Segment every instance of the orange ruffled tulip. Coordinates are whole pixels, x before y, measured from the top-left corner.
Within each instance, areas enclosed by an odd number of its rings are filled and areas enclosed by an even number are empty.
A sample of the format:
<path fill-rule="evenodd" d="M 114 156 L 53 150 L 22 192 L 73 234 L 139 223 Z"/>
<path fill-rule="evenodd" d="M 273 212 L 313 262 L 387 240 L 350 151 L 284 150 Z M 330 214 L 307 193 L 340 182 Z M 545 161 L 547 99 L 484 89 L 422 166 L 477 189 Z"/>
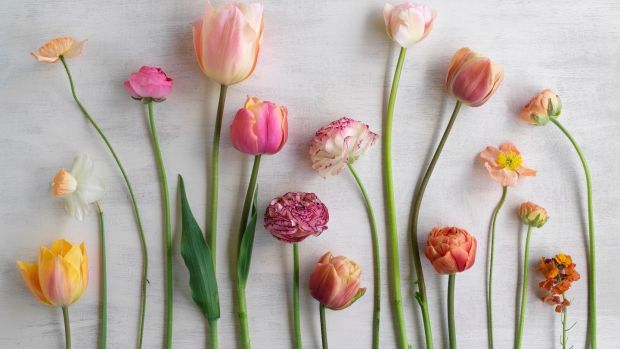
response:
<path fill-rule="evenodd" d="M 479 157 L 483 162 L 492 178 L 503 186 L 514 186 L 520 176 L 536 176 L 536 170 L 523 166 L 523 159 L 519 151 L 514 144 L 507 142 L 500 145 L 499 149 L 488 145 L 479 155 Z"/>
<path fill-rule="evenodd" d="M 441 228 L 433 228 L 428 237 L 427 246 L 424 253 L 439 274 L 448 275 L 467 270 L 474 264 L 476 255 L 477 242 L 476 238 L 465 230 L 457 227 L 445 227 Z"/>
<path fill-rule="evenodd" d="M 556 117 L 560 115 L 562 106 L 560 97 L 551 90 L 549 89 L 545 89 L 531 99 L 529 103 L 525 106 L 523 108 L 519 114 L 519 118 L 531 124 L 540 126 L 544 125 L 548 122 L 550 117 Z"/>
<path fill-rule="evenodd" d="M 240 3 L 231 3 L 215 8 L 208 2 L 204 17 L 193 23 L 193 34 L 195 51 L 200 68 L 206 76 L 223 85 L 231 85 L 246 79 L 253 73 L 258 57 L 263 34 L 263 5 L 259 3 L 244 4 Z"/>
<path fill-rule="evenodd" d="M 77 245 L 62 239 L 54 242 L 50 248 L 41 247 L 37 263 L 32 263 L 17 261 L 17 265 L 26 284 L 37 299 L 43 303 L 51 306 L 64 307 L 77 301 L 86 289 L 88 282 L 88 258 L 84 243 Z"/>
<path fill-rule="evenodd" d="M 31 52 L 31 54 L 38 62 L 55 63 L 60 59 L 60 55 L 66 58 L 72 58 L 79 55 L 82 51 L 85 40 L 79 42 L 70 37 L 65 37 L 61 38 L 56 38 L 50 41 L 39 48 L 38 53 Z"/>
<path fill-rule="evenodd" d="M 477 107 L 482 105 L 491 97 L 502 81 L 504 76 L 502 67 L 494 63 L 488 58 L 478 54 L 466 47 L 458 50 L 453 57 L 449 65 L 448 71 L 445 79 L 445 83 L 448 90 L 454 97 L 470 107 Z"/>
<path fill-rule="evenodd" d="M 360 288 L 361 278 L 361 269 L 356 262 L 343 256 L 334 257 L 329 251 L 320 258 L 310 277 L 310 281 L 309 286 L 312 297 L 328 308 L 334 310 L 340 310 L 346 308 L 352 304 L 358 299 L 364 295 L 366 288 Z"/>

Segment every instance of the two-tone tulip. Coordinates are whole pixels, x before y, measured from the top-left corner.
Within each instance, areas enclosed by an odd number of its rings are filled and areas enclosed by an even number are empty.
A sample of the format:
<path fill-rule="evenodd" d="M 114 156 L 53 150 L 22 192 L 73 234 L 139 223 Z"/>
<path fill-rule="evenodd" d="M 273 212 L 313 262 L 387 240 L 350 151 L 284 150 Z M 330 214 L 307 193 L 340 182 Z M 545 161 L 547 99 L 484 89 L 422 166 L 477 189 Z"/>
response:
<path fill-rule="evenodd" d="M 453 57 L 449 65 L 445 80 L 445 84 L 450 94 L 460 101 L 469 106 L 476 107 L 483 105 L 492 95 L 499 86 L 502 81 L 504 76 L 502 67 L 494 63 L 488 58 L 478 54 L 466 47 L 458 50 Z"/>
<path fill-rule="evenodd" d="M 361 269 L 356 262 L 343 256 L 333 256 L 330 252 L 326 252 L 317 263 L 310 277 L 309 286 L 312 297 L 328 308 L 334 310 L 340 310 L 346 308 L 363 296 L 366 290 L 365 288 L 360 288 L 361 280 Z"/>
<path fill-rule="evenodd" d="M 252 155 L 267 154 L 274 154 L 281 150 L 287 140 L 288 132 L 287 109 L 283 106 L 278 106 L 274 103 L 267 101 L 262 101 L 256 97 L 248 97 L 243 107 L 237 113 L 230 127 L 231 140 L 234 147 L 241 152 Z"/>

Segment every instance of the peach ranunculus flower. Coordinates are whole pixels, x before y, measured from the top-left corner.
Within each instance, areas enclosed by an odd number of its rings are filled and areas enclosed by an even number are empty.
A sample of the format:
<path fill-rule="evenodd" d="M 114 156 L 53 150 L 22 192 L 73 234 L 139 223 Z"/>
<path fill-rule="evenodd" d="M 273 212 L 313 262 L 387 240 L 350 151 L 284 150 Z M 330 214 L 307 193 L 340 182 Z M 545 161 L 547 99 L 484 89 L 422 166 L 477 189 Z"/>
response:
<path fill-rule="evenodd" d="M 38 62 L 55 63 L 60 59 L 60 55 L 66 58 L 72 58 L 79 55 L 82 51 L 85 40 L 79 42 L 70 37 L 65 37 L 61 38 L 56 38 L 48 42 L 39 48 L 37 53 L 32 52 L 31 54 Z"/>
<path fill-rule="evenodd" d="M 474 52 L 468 48 L 465 47 L 458 50 L 453 57 L 449 65 L 445 80 L 445 85 L 448 90 L 454 97 L 470 107 L 477 107 L 483 105 L 493 94 L 503 80 L 504 75 L 502 66 L 493 63 L 490 59 Z"/>
<path fill-rule="evenodd" d="M 513 143 L 506 142 L 500 145 L 499 149 L 492 146 L 488 146 L 479 154 L 479 158 L 483 161 L 485 166 L 492 178 L 498 182 L 503 186 L 514 186 L 520 176 L 536 176 L 536 170 L 523 166 L 523 159 L 519 151 Z"/>
<path fill-rule="evenodd" d="M 538 228 L 542 227 L 547 221 L 549 217 L 546 209 L 532 202 L 527 201 L 521 204 L 517 212 L 519 217 L 525 225 L 532 226 Z"/>
<path fill-rule="evenodd" d="M 531 124 L 541 126 L 546 124 L 551 117 L 556 117 L 560 115 L 562 107 L 561 100 L 559 96 L 549 89 L 545 89 L 532 98 L 527 105 L 523 107 L 518 116 L 521 119 Z"/>
<path fill-rule="evenodd" d="M 476 238 L 465 230 L 457 227 L 444 227 L 440 228 L 433 228 L 429 234 L 425 254 L 435 269 L 439 274 L 448 275 L 467 270 L 474 264 L 476 255 L 477 242 Z"/>
<path fill-rule="evenodd" d="M 436 11 L 428 6 L 418 4 L 411 2 L 405 2 L 395 6 L 388 3 L 385 4 L 383 13 L 384 17 L 386 31 L 389 38 L 397 42 L 402 47 L 409 47 L 425 38 L 429 34 L 432 29 L 434 21 L 436 17 Z"/>
<path fill-rule="evenodd" d="M 231 85 L 246 79 L 253 73 L 258 57 L 264 29 L 263 18 L 263 5 L 259 3 L 244 4 L 240 3 L 228 3 L 215 9 L 208 1 L 204 17 L 193 23 L 193 34 L 195 53 L 201 69 L 206 76 L 223 85 Z"/>
<path fill-rule="evenodd" d="M 343 256 L 334 257 L 330 252 L 326 252 L 320 259 L 310 277 L 309 286 L 312 297 L 331 310 L 340 310 L 348 307 L 364 295 L 366 288 L 360 288 L 361 278 L 361 269 L 356 262 Z"/>
<path fill-rule="evenodd" d="M 43 303 L 51 306 L 64 307 L 77 301 L 86 289 L 88 282 L 88 258 L 84 243 L 74 244 L 62 239 L 54 242 L 50 248 L 41 247 L 37 263 L 32 263 L 17 261 L 17 265 L 26 284 L 36 298 Z"/>

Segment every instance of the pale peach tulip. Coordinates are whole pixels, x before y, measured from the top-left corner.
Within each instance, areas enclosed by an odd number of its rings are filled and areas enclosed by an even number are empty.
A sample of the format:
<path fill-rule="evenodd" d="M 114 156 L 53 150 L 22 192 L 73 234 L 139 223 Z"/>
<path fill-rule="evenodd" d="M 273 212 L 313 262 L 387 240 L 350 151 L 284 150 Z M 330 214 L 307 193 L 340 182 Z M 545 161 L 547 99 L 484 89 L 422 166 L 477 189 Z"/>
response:
<path fill-rule="evenodd" d="M 48 42 L 40 47 L 37 53 L 32 52 L 31 54 L 38 62 L 54 63 L 58 61 L 62 55 L 65 58 L 72 58 L 80 54 L 82 51 L 85 40 L 79 42 L 70 37 L 65 37 L 61 38 L 56 38 Z"/>
<path fill-rule="evenodd" d="M 458 50 L 453 57 L 449 65 L 445 80 L 446 87 L 453 96 L 465 104 L 472 107 L 477 107 L 483 105 L 492 95 L 499 86 L 502 81 L 504 76 L 502 67 L 494 63 L 488 58 L 478 54 L 465 47 Z"/>
<path fill-rule="evenodd" d="M 309 284 L 311 295 L 322 304 L 326 307 L 333 310 L 341 310 L 351 305 L 365 293 L 366 288 L 360 288 L 361 280 L 361 269 L 356 262 L 343 256 L 334 257 L 330 252 L 326 252 L 320 259 L 311 275 Z"/>
<path fill-rule="evenodd" d="M 518 116 L 522 120 L 534 125 L 544 125 L 548 122 L 550 117 L 556 117 L 560 115 L 562 106 L 560 97 L 551 90 L 549 89 L 545 89 L 532 98 L 528 104 L 523 107 Z"/>
<path fill-rule="evenodd" d="M 433 228 L 429 234 L 425 254 L 435 269 L 440 274 L 449 275 L 464 271 L 468 269 L 474 264 L 476 255 L 477 242 L 476 238 L 465 230 L 457 227 L 444 227 L 442 228 Z"/>
<path fill-rule="evenodd" d="M 523 159 L 519 151 L 514 144 L 507 142 L 500 145 L 499 149 L 492 146 L 487 146 L 479 155 L 479 157 L 483 162 L 491 177 L 503 186 L 514 186 L 520 176 L 536 176 L 536 170 L 523 166 Z"/>
<path fill-rule="evenodd" d="M 434 21 L 436 17 L 436 11 L 428 6 L 418 4 L 411 2 L 405 2 L 395 6 L 388 3 L 385 4 L 383 13 L 387 35 L 401 46 L 406 48 L 422 40 L 429 34 L 432 29 Z"/>

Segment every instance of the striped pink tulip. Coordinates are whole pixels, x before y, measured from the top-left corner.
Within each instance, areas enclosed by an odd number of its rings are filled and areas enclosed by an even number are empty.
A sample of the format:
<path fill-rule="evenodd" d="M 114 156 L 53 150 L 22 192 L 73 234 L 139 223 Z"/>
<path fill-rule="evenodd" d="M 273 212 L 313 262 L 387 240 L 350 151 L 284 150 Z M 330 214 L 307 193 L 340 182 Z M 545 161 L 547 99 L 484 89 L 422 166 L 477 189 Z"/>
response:
<path fill-rule="evenodd" d="M 312 297 L 328 308 L 334 310 L 340 310 L 346 308 L 363 296 L 366 290 L 365 288 L 360 288 L 361 278 L 361 269 L 356 262 L 343 256 L 334 257 L 329 251 L 320 258 L 310 277 L 309 287 Z"/>

